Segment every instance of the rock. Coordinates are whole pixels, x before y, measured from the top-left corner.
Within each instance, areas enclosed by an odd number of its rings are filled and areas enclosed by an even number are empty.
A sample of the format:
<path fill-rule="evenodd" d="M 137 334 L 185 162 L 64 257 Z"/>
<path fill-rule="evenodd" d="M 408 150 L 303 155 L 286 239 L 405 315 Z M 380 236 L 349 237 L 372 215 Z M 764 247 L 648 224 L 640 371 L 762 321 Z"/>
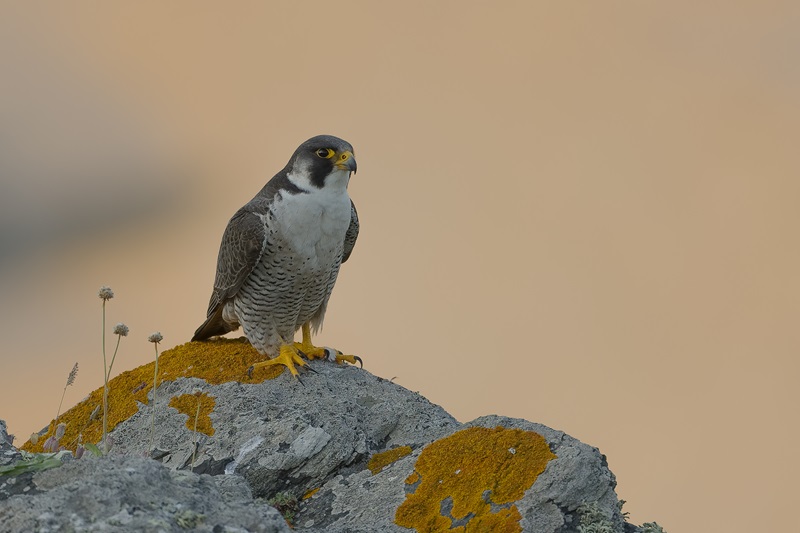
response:
<path fill-rule="evenodd" d="M 6 423 L 4 420 L 0 420 L 0 467 L 8 465 L 20 459 L 21 455 L 19 451 L 13 445 L 14 435 L 8 435 Z"/>
<path fill-rule="evenodd" d="M 477 520 L 489 530 L 512 530 L 516 523 L 525 531 L 540 532 L 579 531 L 583 506 L 589 503 L 608 525 L 608 531 L 623 531 L 624 523 L 614 489 L 616 481 L 599 451 L 561 432 L 523 420 L 488 415 L 459 427 L 449 434 L 401 459 L 375 474 L 367 470 L 337 476 L 321 488 L 303 507 L 299 526 L 321 531 L 408 531 L 395 523 L 416 527 L 421 531 L 430 526 L 435 530 L 445 530 Z M 386 509 L 397 509 L 396 513 L 386 513 Z M 437 445 L 434 454 L 424 458 Z"/>
<path fill-rule="evenodd" d="M 34 481 L 41 493 L 33 496 L 15 496 L 0 504 L 0 532 L 109 531 L 176 532 L 188 530 L 202 532 L 290 532 L 289 528 L 281 515 L 272 507 L 264 503 L 255 503 L 244 481 L 233 477 L 215 477 L 170 469 L 150 459 L 132 456 L 112 456 L 99 458 L 87 457 L 35 474 Z"/>
<path fill-rule="evenodd" d="M 193 471 L 212 474 L 235 473 L 244 476 L 257 497 L 267 497 L 288 490 L 299 496 L 320 486 L 334 475 L 349 468 L 362 468 L 371 455 L 394 446 L 407 445 L 418 448 L 458 427 L 458 423 L 440 407 L 400 387 L 357 368 L 320 362 L 312 364 L 316 372 L 304 375 L 302 385 L 288 374 L 252 385 L 232 382 L 211 386 L 196 379 L 182 379 L 164 384 L 158 392 L 164 399 L 164 407 L 156 410 L 155 446 L 163 452 L 161 461 L 175 468 L 188 468 L 192 460 L 192 452 L 196 436 L 198 445 Z M 168 398 L 190 394 L 199 387 L 215 399 L 216 405 L 211 417 L 215 435 L 195 434 L 188 428 L 194 423 L 189 416 L 166 406 Z M 113 433 L 117 452 L 140 454 L 148 451 L 149 441 L 141 437 L 149 433 L 151 411 L 147 407 L 118 426 Z"/>
<path fill-rule="evenodd" d="M 286 372 L 248 376 L 244 370 L 260 357 L 246 342 L 224 340 L 184 345 L 163 353 L 159 363 L 160 377 L 154 400 L 152 384 L 153 363 L 126 373 L 110 381 L 111 401 L 119 419 L 112 419 L 114 447 L 109 458 L 76 461 L 34 476 L 36 494 L 0 501 L 0 519 L 12 504 L 16 512 L 32 502 L 39 515 L 23 514 L 30 520 L 53 513 L 46 523 L 75 526 L 73 514 L 88 523 L 135 519 L 139 500 L 125 501 L 124 494 L 104 500 L 101 506 L 69 500 L 48 508 L 72 478 L 70 489 L 77 494 L 82 486 L 115 486 L 115 473 L 132 467 L 124 461 L 137 461 L 151 472 L 148 477 L 132 479 L 124 492 L 149 491 L 160 526 L 175 525 L 179 511 L 188 510 L 202 514 L 204 526 L 215 522 L 251 530 L 252 516 L 276 517 L 251 496 L 271 500 L 299 531 L 320 532 L 444 531 L 462 526 L 474 531 L 523 531 L 547 533 L 634 533 L 640 530 L 624 521 L 615 491 L 616 481 L 600 451 L 556 430 L 524 420 L 489 415 L 463 425 L 420 395 L 355 367 L 314 360 L 300 382 Z M 61 417 L 68 429 L 61 443 L 66 446 L 89 434 L 97 437 L 97 420 L 88 420 L 100 392 L 96 391 Z M 230 521 L 222 510 L 197 494 L 204 491 L 228 502 L 245 524 Z M 36 451 L 36 446 L 26 442 L 25 449 Z M 138 458 L 147 454 L 161 462 Z M 278 527 L 265 519 L 261 523 Z"/>
<path fill-rule="evenodd" d="M 33 476 L 32 472 L 24 472 L 14 476 L 4 476 L 0 475 L 0 501 L 16 494 L 23 494 L 35 489 L 32 480 Z M 5 468 L 11 468 L 13 464 L 17 464 L 24 458 L 19 450 L 13 446 L 13 439 L 7 433 L 5 420 L 0 420 L 0 472 L 3 472 Z"/>

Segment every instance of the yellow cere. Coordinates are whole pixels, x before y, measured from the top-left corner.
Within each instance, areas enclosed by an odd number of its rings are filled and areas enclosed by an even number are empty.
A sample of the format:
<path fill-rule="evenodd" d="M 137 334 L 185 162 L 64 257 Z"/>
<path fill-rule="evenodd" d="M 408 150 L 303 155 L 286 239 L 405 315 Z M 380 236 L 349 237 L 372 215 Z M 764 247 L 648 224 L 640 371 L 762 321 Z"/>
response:
<path fill-rule="evenodd" d="M 215 432 L 210 416 L 216 404 L 215 399 L 205 393 L 197 395 L 193 394 L 184 394 L 170 399 L 169 406 L 188 416 L 186 426 L 189 430 L 194 431 L 196 421 L 196 430 L 209 436 L 213 436 Z M 198 405 L 200 409 L 198 417 Z"/>
<path fill-rule="evenodd" d="M 366 467 L 375 475 L 379 472 L 386 466 L 393 463 L 401 458 L 411 454 L 412 450 L 410 446 L 401 446 L 387 451 L 375 454 L 371 457 Z"/>
<path fill-rule="evenodd" d="M 519 532 L 521 515 L 513 502 L 519 500 L 544 470 L 548 462 L 555 458 L 544 438 L 535 432 L 499 427 L 493 428 L 474 427 L 462 430 L 427 446 L 416 461 L 414 473 L 405 480 L 407 485 L 419 484 L 408 493 L 405 500 L 398 508 L 395 515 L 395 524 L 422 532 L 446 531 L 467 533 L 474 532 Z M 441 512 L 443 501 L 452 499 L 451 516 L 444 516 Z M 471 514 L 466 524 L 451 528 L 454 520 L 462 520 Z M 493 513 L 491 504 L 502 508 Z M 487 490 L 490 504 L 484 499 Z"/>
<path fill-rule="evenodd" d="M 248 377 L 247 370 L 253 364 L 265 359 L 244 338 L 234 339 L 224 338 L 209 342 L 190 342 L 163 352 L 159 358 L 159 384 L 182 377 L 196 377 L 214 385 L 234 381 L 253 384 L 277 377 L 284 371 L 285 367 L 277 365 L 255 370 L 252 378 Z M 126 371 L 109 381 L 108 431 L 138 412 L 137 402 L 148 404 L 147 396 L 152 388 L 155 361 L 132 370 Z M 102 407 L 90 421 L 93 410 L 101 405 L 103 388 L 100 387 L 71 409 L 59 416 L 58 423 L 66 423 L 66 431 L 59 444 L 74 451 L 79 443 L 98 443 L 102 437 Z M 43 452 L 42 445 L 54 433 L 56 424 L 51 421 L 47 432 L 39 437 L 36 445 L 28 441 L 20 448 L 30 452 Z M 187 427 L 193 428 L 196 402 L 185 412 L 191 417 Z M 209 418 L 207 430 L 212 431 Z M 206 413 L 207 417 L 213 408 L 213 404 Z"/>

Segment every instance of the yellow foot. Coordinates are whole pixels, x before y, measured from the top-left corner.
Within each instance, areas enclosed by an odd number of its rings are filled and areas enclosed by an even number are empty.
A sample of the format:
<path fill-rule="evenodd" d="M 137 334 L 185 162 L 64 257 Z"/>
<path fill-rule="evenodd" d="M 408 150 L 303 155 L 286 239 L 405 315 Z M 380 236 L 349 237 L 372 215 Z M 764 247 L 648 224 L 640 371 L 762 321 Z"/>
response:
<path fill-rule="evenodd" d="M 363 368 L 363 362 L 361 358 L 357 356 L 351 355 L 346 355 L 341 352 L 337 352 L 335 359 L 337 363 L 342 364 L 343 362 L 347 362 L 354 365 L 358 363 L 361 368 Z"/>
<path fill-rule="evenodd" d="M 302 325 L 303 342 L 294 342 L 294 348 L 310 360 L 319 359 L 323 359 L 336 362 L 340 364 L 347 362 L 351 364 L 356 364 L 356 361 L 363 369 L 363 362 L 360 357 L 351 355 L 346 355 L 339 351 L 331 348 L 314 346 L 311 341 L 311 332 L 309 322 Z"/>
<path fill-rule="evenodd" d="M 307 363 L 299 356 L 298 351 L 293 345 L 286 344 L 281 346 L 279 355 L 277 357 L 253 364 L 248 370 L 248 375 L 252 377 L 252 372 L 257 368 L 259 368 L 272 365 L 281 364 L 287 367 L 293 376 L 298 377 L 298 373 L 295 365 L 302 367 L 307 366 Z"/>
<path fill-rule="evenodd" d="M 332 348 L 324 347 L 318 347 L 300 342 L 294 342 L 294 348 L 301 354 L 310 360 L 321 359 L 337 362 L 339 364 L 346 362 L 353 364 L 358 363 L 363 369 L 363 362 L 360 357 L 352 355 L 346 355 L 339 351 Z"/>

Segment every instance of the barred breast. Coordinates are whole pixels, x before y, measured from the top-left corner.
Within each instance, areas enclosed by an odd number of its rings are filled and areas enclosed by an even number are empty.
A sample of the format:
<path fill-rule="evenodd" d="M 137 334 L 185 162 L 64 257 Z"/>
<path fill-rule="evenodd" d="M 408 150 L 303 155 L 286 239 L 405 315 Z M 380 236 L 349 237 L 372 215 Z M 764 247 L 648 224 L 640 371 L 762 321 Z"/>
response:
<path fill-rule="evenodd" d="M 233 308 L 247 338 L 256 349 L 272 357 L 278 354 L 280 344 L 292 341 L 295 331 L 309 320 L 315 330 L 321 325 L 329 299 L 337 278 L 343 255 L 345 234 L 349 225 L 351 208 L 349 198 L 315 198 L 315 193 L 285 195 L 277 199 L 267 215 L 262 216 L 266 237 L 261 258 L 233 300 Z"/>

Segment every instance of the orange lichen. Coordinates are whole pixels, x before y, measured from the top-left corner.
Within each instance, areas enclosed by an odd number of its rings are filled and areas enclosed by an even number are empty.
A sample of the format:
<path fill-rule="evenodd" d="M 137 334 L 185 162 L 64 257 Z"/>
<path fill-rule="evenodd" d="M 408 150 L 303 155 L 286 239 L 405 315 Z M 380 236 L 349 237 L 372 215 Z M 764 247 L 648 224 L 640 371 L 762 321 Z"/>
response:
<path fill-rule="evenodd" d="M 193 432 L 195 429 L 195 420 L 197 417 L 196 424 L 196 430 L 209 436 L 213 436 L 215 432 L 210 417 L 216 403 L 215 399 L 205 393 L 199 394 L 184 394 L 170 399 L 169 406 L 174 408 L 188 416 L 186 423 L 187 428 Z M 198 417 L 198 405 L 200 409 Z"/>
<path fill-rule="evenodd" d="M 395 524 L 422 532 L 447 530 L 466 533 L 482 531 L 521 532 L 519 522 L 521 515 L 513 502 L 519 500 L 545 468 L 547 463 L 555 457 L 544 438 L 535 432 L 499 427 L 493 428 L 473 427 L 455 433 L 431 444 L 424 449 L 417 460 L 414 473 L 405 480 L 407 485 L 419 484 L 398 508 L 395 515 Z M 447 499 L 452 504 L 448 517 L 442 514 L 442 505 Z M 463 520 L 470 516 L 466 524 L 451 528 L 454 520 Z M 492 504 L 502 508 L 492 513 Z"/>
<path fill-rule="evenodd" d="M 163 352 L 159 358 L 159 384 L 182 377 L 193 377 L 202 379 L 211 384 L 219 384 L 232 381 L 255 384 L 274 378 L 283 373 L 284 367 L 277 366 L 256 370 L 251 379 L 247 374 L 247 369 L 254 363 L 265 359 L 244 338 L 236 339 L 222 339 L 210 342 L 190 342 Z M 132 370 L 126 371 L 109 381 L 108 431 L 112 430 L 116 425 L 126 420 L 138 411 L 137 402 L 146 404 L 148 394 L 152 388 L 155 361 Z M 59 416 L 58 423 L 66 423 L 66 432 L 59 444 L 74 451 L 79 442 L 96 444 L 102 437 L 102 410 L 90 421 L 91 415 L 95 408 L 101 405 L 103 388 L 100 387 L 71 409 Z M 54 431 L 56 424 L 52 421 L 47 432 L 40 437 L 35 445 L 28 441 L 21 448 L 30 452 L 42 452 L 42 445 Z M 190 416 L 193 425 L 194 409 Z"/>
<path fill-rule="evenodd" d="M 314 496 L 320 489 L 320 487 L 318 487 L 308 491 L 303 495 L 302 500 L 306 500 Z"/>
<path fill-rule="evenodd" d="M 387 451 L 375 454 L 371 457 L 366 467 L 374 474 L 379 472 L 386 466 L 410 454 L 412 450 L 410 446 L 402 446 Z"/>

